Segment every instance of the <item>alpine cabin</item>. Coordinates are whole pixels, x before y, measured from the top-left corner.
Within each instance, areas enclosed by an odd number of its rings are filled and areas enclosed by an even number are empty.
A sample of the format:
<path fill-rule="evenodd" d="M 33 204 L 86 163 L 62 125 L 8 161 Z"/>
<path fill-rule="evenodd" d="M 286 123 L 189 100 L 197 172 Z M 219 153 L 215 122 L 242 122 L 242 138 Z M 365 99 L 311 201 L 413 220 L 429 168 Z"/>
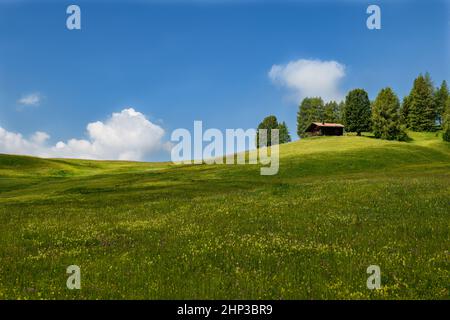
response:
<path fill-rule="evenodd" d="M 305 132 L 310 135 L 315 136 L 342 136 L 344 131 L 344 125 L 335 123 L 313 122 L 306 130 Z"/>

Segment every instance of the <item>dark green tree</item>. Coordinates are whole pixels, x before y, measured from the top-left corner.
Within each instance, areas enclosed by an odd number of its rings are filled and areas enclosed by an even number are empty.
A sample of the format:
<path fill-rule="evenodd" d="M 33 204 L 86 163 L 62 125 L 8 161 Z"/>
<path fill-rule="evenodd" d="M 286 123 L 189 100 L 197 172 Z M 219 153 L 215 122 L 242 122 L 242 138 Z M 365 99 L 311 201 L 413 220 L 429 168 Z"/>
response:
<path fill-rule="evenodd" d="M 441 85 L 436 91 L 435 95 L 436 113 L 436 120 L 439 126 L 442 126 L 443 122 L 446 105 L 448 99 L 450 95 L 448 87 L 447 82 L 444 80 Z"/>
<path fill-rule="evenodd" d="M 406 140 L 406 134 L 402 128 L 400 118 L 400 103 L 398 98 L 391 88 L 388 87 L 381 90 L 372 105 L 372 127 L 375 137 L 378 138 L 390 140 Z"/>
<path fill-rule="evenodd" d="M 340 123 L 344 123 L 343 117 L 344 118 L 343 112 L 344 114 L 345 105 L 345 101 L 341 101 L 339 104 L 339 115 L 338 122 Z"/>
<path fill-rule="evenodd" d="M 434 87 L 428 74 L 424 75 L 426 76 L 420 75 L 414 80 L 414 84 L 410 96 L 410 102 L 408 116 L 408 120 L 409 128 L 415 131 L 436 131 L 436 112 L 434 94 Z"/>
<path fill-rule="evenodd" d="M 278 129 L 279 125 L 277 119 L 274 115 L 271 115 L 267 117 L 263 119 L 263 120 L 258 126 L 256 138 L 257 147 L 264 146 L 270 146 L 272 145 L 271 140 L 271 130 L 274 129 Z M 264 141 L 260 141 L 260 130 L 262 129 L 266 129 L 267 131 L 267 140 L 265 144 Z"/>
<path fill-rule="evenodd" d="M 366 91 L 362 89 L 354 89 L 347 94 L 345 101 L 345 106 L 343 115 L 344 123 L 346 127 L 346 131 L 351 132 L 356 132 L 359 137 L 363 131 L 370 131 L 371 127 L 371 105 Z"/>
<path fill-rule="evenodd" d="M 325 104 L 324 109 L 323 115 L 322 122 L 336 123 L 340 122 L 340 104 L 334 101 L 330 101 Z"/>
<path fill-rule="evenodd" d="M 305 137 L 305 131 L 309 125 L 313 122 L 318 122 L 322 121 L 323 116 L 324 112 L 324 105 L 323 100 L 319 97 L 312 98 L 305 98 L 301 103 L 297 115 L 297 133 L 299 137 Z"/>
<path fill-rule="evenodd" d="M 403 99 L 400 112 L 400 118 L 401 122 L 405 127 L 409 127 L 409 121 L 408 123 L 410 104 L 411 104 L 411 100 L 410 96 L 405 96 Z"/>
<path fill-rule="evenodd" d="M 289 133 L 288 128 L 285 122 L 283 120 L 282 124 L 281 122 L 278 127 L 279 131 L 279 143 L 281 144 L 291 142 L 291 138 Z"/>
<path fill-rule="evenodd" d="M 443 137 L 444 141 L 450 142 L 450 96 L 447 100 L 444 114 L 443 129 Z"/>

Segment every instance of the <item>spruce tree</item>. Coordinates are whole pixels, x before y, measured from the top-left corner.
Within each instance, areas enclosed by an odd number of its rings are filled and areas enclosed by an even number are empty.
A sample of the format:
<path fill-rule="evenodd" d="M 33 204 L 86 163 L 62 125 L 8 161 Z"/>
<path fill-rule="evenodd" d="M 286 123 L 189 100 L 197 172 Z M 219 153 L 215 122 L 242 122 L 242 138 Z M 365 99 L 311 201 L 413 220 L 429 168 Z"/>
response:
<path fill-rule="evenodd" d="M 286 122 L 278 123 L 277 118 L 272 115 L 267 117 L 259 124 L 256 137 L 256 141 L 257 147 L 264 146 L 272 146 L 271 135 L 271 129 L 279 129 L 279 144 L 286 143 L 292 141 L 287 127 Z M 267 129 L 267 141 L 265 145 L 260 145 L 260 140 L 259 138 L 261 129 Z"/>
<path fill-rule="evenodd" d="M 450 142 L 450 96 L 447 100 L 444 114 L 443 129 L 443 137 L 444 141 Z"/>
<path fill-rule="evenodd" d="M 323 117 L 323 110 L 324 106 L 323 101 L 319 96 L 314 98 L 305 98 L 299 106 L 299 110 L 297 114 L 297 133 L 299 137 L 305 137 L 305 131 L 309 125 L 313 122 L 321 122 Z"/>
<path fill-rule="evenodd" d="M 409 121 L 408 123 L 409 116 L 409 112 L 411 101 L 411 100 L 410 96 L 405 96 L 403 99 L 401 107 L 400 116 L 401 124 L 408 128 L 409 126 Z"/>
<path fill-rule="evenodd" d="M 448 83 L 444 80 L 441 85 L 436 91 L 435 95 L 436 113 L 436 120 L 439 126 L 442 126 L 443 122 L 446 105 L 448 99 L 450 95 L 449 90 L 447 84 Z"/>
<path fill-rule="evenodd" d="M 291 142 L 291 138 L 286 124 L 283 120 L 282 124 L 281 122 L 278 127 L 279 131 L 279 144 Z"/>
<path fill-rule="evenodd" d="M 344 113 L 345 105 L 345 101 L 341 101 L 339 104 L 338 111 L 339 109 L 338 116 L 338 123 L 344 123 Z"/>
<path fill-rule="evenodd" d="M 329 101 L 331 102 L 326 103 L 324 107 L 324 111 L 323 115 L 322 122 L 337 123 L 340 121 L 340 106 L 337 102 L 333 101 Z"/>
<path fill-rule="evenodd" d="M 435 120 L 436 118 L 435 102 L 432 83 L 428 73 L 426 76 L 420 75 L 415 80 L 410 96 L 411 101 L 410 101 L 408 117 L 408 123 L 411 130 L 418 131 L 432 131 L 436 130 Z"/>
<path fill-rule="evenodd" d="M 368 95 L 366 91 L 362 89 L 354 89 L 347 94 L 345 102 L 344 114 L 343 115 L 346 131 L 351 132 L 356 132 L 359 137 L 362 132 L 371 130 L 371 110 L 370 101 Z"/>
<path fill-rule="evenodd" d="M 256 143 L 257 147 L 270 146 L 272 145 L 271 136 L 271 130 L 274 129 L 278 129 L 279 125 L 277 119 L 274 115 L 272 115 L 263 119 L 263 120 L 258 126 L 258 128 L 256 138 Z M 262 129 L 266 129 L 267 131 L 267 139 L 266 143 L 260 142 L 259 135 L 260 137 L 260 130 Z M 264 145 L 259 145 L 262 144 Z"/>
<path fill-rule="evenodd" d="M 406 140 L 406 135 L 401 126 L 400 115 L 400 104 L 398 98 L 391 88 L 388 87 L 381 90 L 378 95 L 373 104 L 372 111 L 372 124 L 373 132 L 376 138 L 391 140 Z"/>

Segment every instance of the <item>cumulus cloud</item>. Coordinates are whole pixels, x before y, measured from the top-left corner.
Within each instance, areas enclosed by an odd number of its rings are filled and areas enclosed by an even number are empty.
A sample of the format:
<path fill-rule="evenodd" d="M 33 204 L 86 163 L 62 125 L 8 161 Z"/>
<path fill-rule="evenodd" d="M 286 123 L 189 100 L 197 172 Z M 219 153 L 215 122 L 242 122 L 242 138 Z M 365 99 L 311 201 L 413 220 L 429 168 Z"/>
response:
<path fill-rule="evenodd" d="M 104 122 L 99 121 L 87 124 L 87 131 L 88 139 L 71 139 L 66 142 L 61 141 L 52 146 L 48 145 L 49 135 L 43 132 L 37 132 L 27 139 L 19 133 L 10 132 L 0 127 L 0 153 L 33 155 L 43 157 L 51 157 L 74 158 L 105 160 L 144 160 L 144 158 L 159 150 L 165 150 L 165 145 L 162 141 L 165 132 L 163 128 L 151 122 L 141 113 L 136 111 L 132 108 L 122 110 L 120 113 L 113 113 L 111 117 Z"/>
<path fill-rule="evenodd" d="M 40 93 L 30 93 L 32 94 L 28 94 L 21 97 L 18 101 L 19 104 L 25 106 L 38 106 L 40 103 L 42 99 L 42 97 Z"/>
<path fill-rule="evenodd" d="M 43 152 L 43 147 L 50 136 L 43 132 L 36 132 L 28 139 L 25 138 L 19 133 L 10 132 L 0 127 L 0 153 L 20 154 L 39 155 Z"/>
<path fill-rule="evenodd" d="M 340 92 L 339 88 L 341 80 L 345 77 L 345 66 L 335 61 L 328 61 L 301 59 L 296 61 L 292 61 L 284 65 L 273 65 L 269 73 L 269 77 L 274 83 L 287 88 L 292 91 L 297 101 L 306 97 L 313 97 L 320 96 L 326 101 L 334 100 L 338 101 L 342 99 L 344 95 Z"/>

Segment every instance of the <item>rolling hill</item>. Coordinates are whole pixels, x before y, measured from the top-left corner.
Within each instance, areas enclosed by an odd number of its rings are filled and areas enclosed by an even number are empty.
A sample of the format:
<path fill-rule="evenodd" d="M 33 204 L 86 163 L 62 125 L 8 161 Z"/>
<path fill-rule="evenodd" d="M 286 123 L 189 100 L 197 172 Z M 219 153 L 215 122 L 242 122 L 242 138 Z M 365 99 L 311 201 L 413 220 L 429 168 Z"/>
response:
<path fill-rule="evenodd" d="M 441 141 L 435 134 L 411 133 L 412 141 L 407 143 L 352 136 L 310 138 L 280 146 L 280 172 L 274 176 L 260 176 L 259 165 L 176 165 L 169 163 L 151 163 L 50 159 L 5 155 L 0 156 L 0 299 L 246 299 L 448 299 L 450 271 L 450 144 Z M 66 289 L 66 267 L 74 264 L 81 267 L 82 290 Z M 382 273 L 382 289 L 367 290 L 368 265 L 379 265 Z"/>

